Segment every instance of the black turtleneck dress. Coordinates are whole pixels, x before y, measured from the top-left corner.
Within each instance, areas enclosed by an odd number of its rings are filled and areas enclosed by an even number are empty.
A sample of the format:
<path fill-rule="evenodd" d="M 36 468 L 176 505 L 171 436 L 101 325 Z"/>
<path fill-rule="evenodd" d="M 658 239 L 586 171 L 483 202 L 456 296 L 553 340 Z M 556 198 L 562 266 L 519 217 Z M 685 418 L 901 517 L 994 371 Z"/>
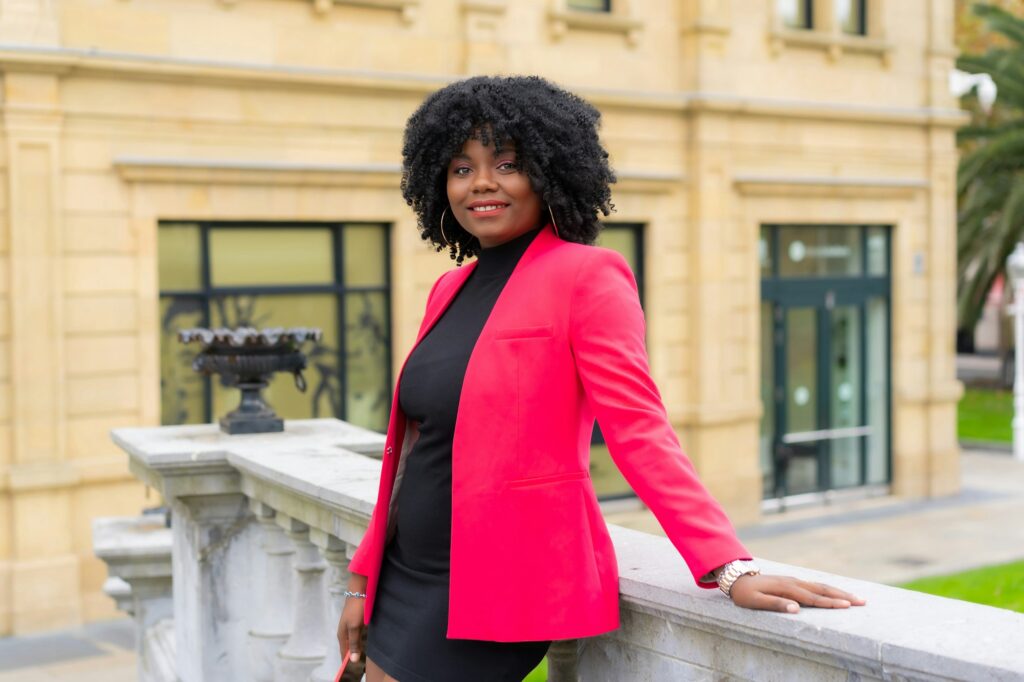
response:
<path fill-rule="evenodd" d="M 419 422 L 419 436 L 407 458 L 395 508 L 397 531 L 385 550 L 367 641 L 366 655 L 399 682 L 519 682 L 544 658 L 550 642 L 503 642 L 447 639 L 452 502 L 451 463 L 453 438 L 460 393 L 471 352 L 496 301 L 518 261 L 540 230 L 535 229 L 500 245 L 480 250 L 477 265 L 445 312 L 407 358 L 399 383 L 400 407 L 409 419 Z M 531 586 L 523 584 L 523 599 L 528 599 Z"/>

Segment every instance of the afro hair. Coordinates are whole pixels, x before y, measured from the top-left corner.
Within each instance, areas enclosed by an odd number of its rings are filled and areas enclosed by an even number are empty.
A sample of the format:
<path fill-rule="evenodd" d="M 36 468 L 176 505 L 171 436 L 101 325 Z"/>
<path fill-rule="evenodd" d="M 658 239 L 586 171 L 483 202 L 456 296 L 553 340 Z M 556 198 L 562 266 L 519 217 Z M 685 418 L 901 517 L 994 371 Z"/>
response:
<path fill-rule="evenodd" d="M 598 136 L 600 114 L 597 109 L 579 97 L 537 76 L 497 77 L 482 76 L 457 81 L 429 95 L 407 122 L 403 144 L 402 195 L 417 215 L 422 238 L 433 244 L 438 252 L 446 248 L 458 265 L 480 251 L 479 241 L 454 220 L 446 220 L 446 241 L 440 227 L 442 214 L 449 206 L 446 187 L 448 162 L 472 136 L 499 149 L 508 145 L 515 146 L 518 164 L 542 202 L 544 213 L 553 212 L 561 239 L 586 244 L 594 243 L 600 229 L 598 211 L 607 216 L 612 210 L 610 184 L 616 180 Z"/>

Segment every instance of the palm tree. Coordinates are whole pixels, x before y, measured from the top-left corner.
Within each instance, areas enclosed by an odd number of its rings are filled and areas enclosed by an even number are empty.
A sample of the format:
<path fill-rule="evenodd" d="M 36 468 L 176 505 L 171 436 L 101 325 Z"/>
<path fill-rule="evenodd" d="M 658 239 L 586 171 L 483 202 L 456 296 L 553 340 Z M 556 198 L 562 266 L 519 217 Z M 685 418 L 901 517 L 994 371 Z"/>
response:
<path fill-rule="evenodd" d="M 958 131 L 958 141 L 962 155 L 958 172 L 958 328 L 969 332 L 973 330 L 983 310 L 985 296 L 1005 267 L 1006 259 L 1017 241 L 1024 237 L 1024 20 L 996 6 L 977 3 L 972 9 L 1001 39 L 983 54 L 965 54 L 958 59 L 957 66 L 961 71 L 990 74 L 998 89 L 998 98 L 990 113 L 979 107 L 975 94 L 967 94 L 965 103 L 973 114 L 971 124 Z"/>

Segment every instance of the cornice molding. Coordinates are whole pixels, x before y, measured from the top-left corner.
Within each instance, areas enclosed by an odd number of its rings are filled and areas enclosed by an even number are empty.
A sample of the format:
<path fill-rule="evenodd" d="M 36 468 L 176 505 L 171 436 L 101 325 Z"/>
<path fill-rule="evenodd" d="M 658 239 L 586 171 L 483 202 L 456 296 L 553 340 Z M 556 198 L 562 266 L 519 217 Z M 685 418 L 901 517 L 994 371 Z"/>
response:
<path fill-rule="evenodd" d="M 390 189 L 399 187 L 401 169 L 398 164 L 339 164 L 265 161 L 257 160 L 176 158 L 131 156 L 119 156 L 114 159 L 113 164 L 120 176 L 128 183 L 238 184 L 373 187 Z"/>
<path fill-rule="evenodd" d="M 881 197 L 888 196 L 901 197 L 927 190 L 930 186 L 927 180 L 896 178 L 809 176 L 775 176 L 750 174 L 734 176 L 733 182 L 740 195 L 757 196 L 770 196 L 791 195 L 796 191 L 805 196 L 852 196 L 857 197 L 872 196 Z"/>
<path fill-rule="evenodd" d="M 283 89 L 316 89 L 401 94 L 421 97 L 460 78 L 456 75 L 438 75 L 200 60 L 72 48 L 55 48 L 0 43 L 0 70 L 8 72 L 46 72 L 66 77 L 81 75 L 148 81 L 215 84 Z M 699 113 L 703 112 L 742 115 L 957 128 L 969 121 L 969 114 L 963 110 L 928 107 L 896 107 L 753 97 L 708 91 L 661 92 L 637 90 L 619 90 L 579 87 L 574 90 L 598 106 Z"/>

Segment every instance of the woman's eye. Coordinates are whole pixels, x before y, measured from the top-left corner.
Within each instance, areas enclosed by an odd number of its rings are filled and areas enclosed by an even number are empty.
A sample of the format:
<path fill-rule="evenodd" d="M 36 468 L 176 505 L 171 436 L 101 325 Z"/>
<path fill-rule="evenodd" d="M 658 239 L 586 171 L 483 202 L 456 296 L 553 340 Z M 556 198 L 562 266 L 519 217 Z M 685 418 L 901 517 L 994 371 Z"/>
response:
<path fill-rule="evenodd" d="M 458 167 L 453 170 L 453 174 L 457 176 L 462 176 L 467 174 L 471 170 L 467 167 Z"/>
<path fill-rule="evenodd" d="M 514 162 L 510 161 L 506 161 L 499 165 L 499 169 L 506 170 L 518 170 L 518 165 Z"/>

